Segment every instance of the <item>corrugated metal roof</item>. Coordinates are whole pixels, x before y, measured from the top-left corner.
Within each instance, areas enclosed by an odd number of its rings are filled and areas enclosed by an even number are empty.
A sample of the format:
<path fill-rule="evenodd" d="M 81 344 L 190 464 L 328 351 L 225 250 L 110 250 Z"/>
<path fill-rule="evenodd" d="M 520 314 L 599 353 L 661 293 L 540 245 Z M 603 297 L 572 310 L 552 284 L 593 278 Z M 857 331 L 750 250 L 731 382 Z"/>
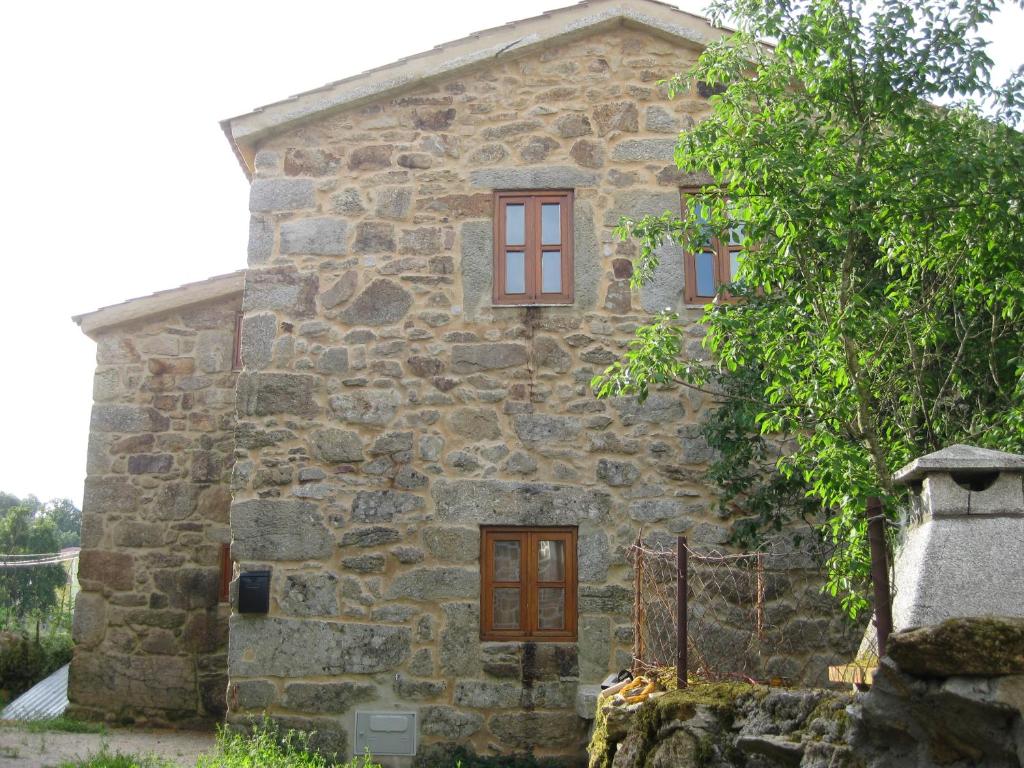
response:
<path fill-rule="evenodd" d="M 34 686 L 9 704 L 0 713 L 0 720 L 37 720 L 58 717 L 63 714 L 68 705 L 68 681 L 69 665 L 65 665 Z"/>

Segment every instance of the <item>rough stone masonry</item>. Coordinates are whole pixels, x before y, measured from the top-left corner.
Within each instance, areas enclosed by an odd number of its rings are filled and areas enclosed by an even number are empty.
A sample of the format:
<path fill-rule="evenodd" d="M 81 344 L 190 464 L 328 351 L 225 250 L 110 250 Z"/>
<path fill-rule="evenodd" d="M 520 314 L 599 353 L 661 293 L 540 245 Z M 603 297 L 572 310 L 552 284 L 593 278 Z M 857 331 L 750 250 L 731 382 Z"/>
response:
<path fill-rule="evenodd" d="M 219 602 L 221 546 L 229 541 L 230 476 L 234 446 L 236 372 L 232 371 L 233 328 L 242 297 L 239 291 L 218 299 L 96 331 L 97 353 L 83 510 L 82 548 L 73 632 L 75 647 L 69 682 L 72 715 L 188 725 L 204 723 L 225 713 L 228 604 Z"/>
<path fill-rule="evenodd" d="M 231 329 L 227 313 L 209 330 L 166 318 L 151 353 L 137 347 L 133 328 L 101 343 L 99 377 L 132 406 L 109 406 L 99 383 L 86 505 L 85 603 L 72 682 L 72 698 L 81 705 L 172 720 L 182 712 L 216 711 L 200 692 L 223 684 L 222 624 L 210 590 L 191 592 L 184 580 L 213 578 L 213 545 L 228 535 L 223 515 L 230 496 L 230 533 L 235 572 L 271 570 L 270 613 L 231 616 L 226 667 L 228 720 L 238 724 L 266 712 L 287 726 L 317 730 L 315 745 L 343 753 L 352 751 L 355 710 L 415 711 L 421 751 L 456 741 L 482 753 L 532 751 L 538 755 L 581 756 L 587 722 L 576 711 L 577 689 L 631 663 L 632 574 L 623 554 L 641 526 L 654 543 L 685 532 L 695 546 L 722 546 L 729 533 L 701 476 L 712 455 L 697 426 L 710 403 L 689 390 L 656 392 L 642 405 L 631 399 L 596 401 L 588 381 L 623 352 L 637 327 L 666 306 L 679 312 L 689 331 L 687 353 L 701 356 L 700 307 L 684 307 L 682 253 L 665 246 L 655 281 L 637 293 L 628 286 L 636 247 L 612 234 L 620 217 L 680 210 L 680 187 L 704 180 L 681 175 L 672 163 L 676 134 L 708 113 L 708 101 L 695 91 L 668 102 L 659 81 L 688 68 L 698 55 L 693 42 L 633 26 L 603 23 L 583 34 L 303 121 L 260 138 L 253 159 L 249 260 L 241 306 L 241 374 L 205 370 L 199 340 Z M 578 642 L 481 642 L 480 525 L 575 526 L 578 531 Z M 494 190 L 572 189 L 575 303 L 558 307 L 492 307 Z M 821 670 L 840 659 L 809 637 L 790 650 Z M 780 622 L 794 618 L 789 585 L 770 606 Z M 784 676 L 794 660 L 780 655 L 769 666 Z M 191 433 L 200 403 L 209 423 Z M 188 656 L 192 636 L 210 655 Z M 161 691 L 139 693 L 142 680 Z"/>
<path fill-rule="evenodd" d="M 682 178 L 671 162 L 676 133 L 707 113 L 707 102 L 696 93 L 668 102 L 658 82 L 694 62 L 694 49 L 621 27 L 337 114 L 269 138 L 256 154 L 242 343 L 245 368 L 238 381 L 238 431 L 231 517 L 234 554 L 241 569 L 273 568 L 273 608 L 267 618 L 231 618 L 229 718 L 236 721 L 267 709 L 291 724 L 314 729 L 327 748 L 350 749 L 351 711 L 359 707 L 418 711 L 422 743 L 466 741 L 478 750 L 571 754 L 580 749 L 585 724 L 574 711 L 578 683 L 594 683 L 631 662 L 631 573 L 622 553 L 641 527 L 654 538 L 686 532 L 697 545 L 722 545 L 728 535 L 700 475 L 711 455 L 696 427 L 707 403 L 695 392 L 657 392 L 645 403 L 594 400 L 588 381 L 623 352 L 637 325 L 665 306 L 680 310 L 693 327 L 689 352 L 700 355 L 699 308 L 682 308 L 682 253 L 667 246 L 657 279 L 639 294 L 627 286 L 635 245 L 618 241 L 611 231 L 621 216 L 679 210 Z M 480 525 L 579 526 L 579 636 L 573 644 L 480 642 Z M 510 189 L 574 190 L 575 300 L 573 307 L 492 307 L 492 192 Z"/>

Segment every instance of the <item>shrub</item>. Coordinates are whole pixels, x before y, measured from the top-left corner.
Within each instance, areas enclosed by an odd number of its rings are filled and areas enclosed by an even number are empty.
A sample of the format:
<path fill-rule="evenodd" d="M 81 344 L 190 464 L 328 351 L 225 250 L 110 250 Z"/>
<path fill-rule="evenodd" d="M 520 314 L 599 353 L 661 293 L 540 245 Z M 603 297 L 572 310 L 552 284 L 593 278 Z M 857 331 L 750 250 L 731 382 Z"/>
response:
<path fill-rule="evenodd" d="M 6 690 L 11 699 L 20 694 L 71 660 L 72 652 L 72 641 L 70 635 L 62 633 L 51 636 L 44 636 L 36 640 L 22 634 L 6 633 L 0 640 L 0 689 Z"/>

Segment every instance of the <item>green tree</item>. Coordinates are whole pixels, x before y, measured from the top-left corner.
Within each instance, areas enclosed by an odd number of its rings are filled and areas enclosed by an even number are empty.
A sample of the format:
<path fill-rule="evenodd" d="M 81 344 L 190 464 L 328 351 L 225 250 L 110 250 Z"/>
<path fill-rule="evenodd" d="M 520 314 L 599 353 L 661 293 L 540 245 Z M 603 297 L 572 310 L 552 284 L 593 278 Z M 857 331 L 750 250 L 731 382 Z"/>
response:
<path fill-rule="evenodd" d="M 82 514 L 69 498 L 51 500 L 42 506 L 42 515 L 53 522 L 59 534 L 60 548 L 80 546 Z"/>
<path fill-rule="evenodd" d="M 675 160 L 683 171 L 709 173 L 712 181 L 681 212 L 621 222 L 619 232 L 641 242 L 633 284 L 647 280 L 658 262 L 654 247 L 668 239 L 698 252 L 711 236 L 725 237 L 743 222 L 739 277 L 727 290 L 740 300 L 709 304 L 703 318 L 710 361 L 685 359 L 682 331 L 672 315 L 641 328 L 627 355 L 593 382 L 598 395 L 646 394 L 649 386 L 678 384 L 715 389 L 729 406 L 718 418 L 719 441 L 735 451 L 744 431 L 758 435 L 753 447 L 780 436 L 792 441 L 776 462 L 781 480 L 742 462 L 716 479 L 734 496 L 771 504 L 803 488 L 828 517 L 823 530 L 837 547 L 829 565 L 829 589 L 852 615 L 866 605 L 862 595 L 868 564 L 863 518 L 867 497 L 882 496 L 891 512 L 900 501 L 892 472 L 917 455 L 960 441 L 1012 451 L 1024 451 L 1024 138 L 1012 127 L 1021 123 L 1024 87 L 1021 71 L 995 86 L 980 29 L 1000 7 L 996 0 L 880 0 L 718 0 L 712 15 L 729 18 L 739 31 L 704 51 L 693 71 L 669 82 L 673 95 L 700 81 L 712 87 L 711 116 L 680 137 Z M 772 520 L 772 510 L 747 508 L 755 520 Z"/>
<path fill-rule="evenodd" d="M 0 605 L 4 609 L 0 619 L 5 625 L 12 621 L 20 623 L 29 613 L 43 614 L 56 606 L 58 589 L 67 582 L 66 570 L 59 564 L 0 569 Z M 56 553 L 60 548 L 60 535 L 55 523 L 44 515 L 37 515 L 27 506 L 10 507 L 0 521 L 0 555 L 14 555 Z"/>

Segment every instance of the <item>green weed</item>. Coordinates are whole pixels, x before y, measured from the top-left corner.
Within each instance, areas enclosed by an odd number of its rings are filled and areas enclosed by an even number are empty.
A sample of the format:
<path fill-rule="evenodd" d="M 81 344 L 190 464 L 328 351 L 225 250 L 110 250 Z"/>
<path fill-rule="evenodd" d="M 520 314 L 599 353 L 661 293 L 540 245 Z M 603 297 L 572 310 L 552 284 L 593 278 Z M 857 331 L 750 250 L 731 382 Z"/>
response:
<path fill-rule="evenodd" d="M 282 732 L 269 718 L 264 717 L 262 723 L 253 725 L 250 733 L 242 734 L 223 727 L 218 729 L 216 750 L 211 754 L 199 756 L 195 768 L 327 768 L 338 765 L 310 748 L 310 740 L 313 734 L 292 730 Z M 344 764 L 342 768 L 381 768 L 368 756 L 354 758 Z"/>
<path fill-rule="evenodd" d="M 78 720 L 61 716 L 47 719 L 26 721 L 22 724 L 25 731 L 32 733 L 56 732 L 73 733 L 106 733 L 105 724 Z"/>
<path fill-rule="evenodd" d="M 83 761 L 61 763 L 58 768 L 175 768 L 172 763 L 152 756 L 142 756 L 118 752 L 111 754 L 105 746 L 100 751 Z"/>

